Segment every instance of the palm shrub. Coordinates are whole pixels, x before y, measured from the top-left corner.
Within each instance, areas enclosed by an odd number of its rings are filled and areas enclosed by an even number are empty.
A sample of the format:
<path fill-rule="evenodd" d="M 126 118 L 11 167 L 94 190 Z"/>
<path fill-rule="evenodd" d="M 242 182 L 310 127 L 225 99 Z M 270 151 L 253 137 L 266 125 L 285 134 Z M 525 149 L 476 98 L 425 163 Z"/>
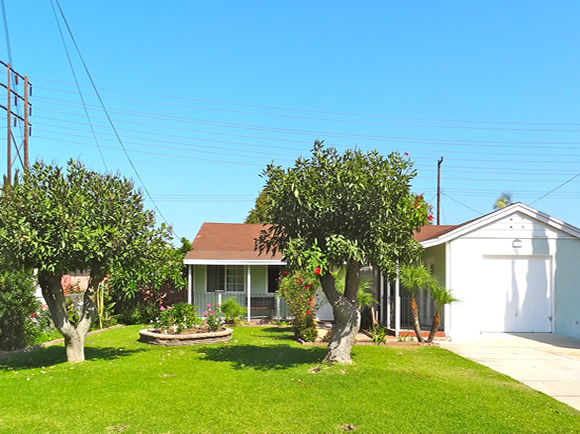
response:
<path fill-rule="evenodd" d="M 424 265 L 409 265 L 400 267 L 399 274 L 399 278 L 402 285 L 406 287 L 409 292 L 411 297 L 410 304 L 410 309 L 415 333 L 419 342 L 424 342 L 424 339 L 421 333 L 417 304 L 414 296 L 423 290 L 429 290 L 437 285 L 437 280 L 427 269 Z"/>
<path fill-rule="evenodd" d="M 224 315 L 224 317 L 226 324 L 234 324 L 246 314 L 247 309 L 239 304 L 234 298 L 229 298 L 223 302 L 221 306 L 221 310 Z"/>
<path fill-rule="evenodd" d="M 439 327 L 440 323 L 440 312 L 441 308 L 447 304 L 460 301 L 452 295 L 451 291 L 439 286 L 437 283 L 429 288 L 429 291 L 434 299 L 436 308 L 432 323 L 432 326 L 428 337 L 427 342 L 432 342 Z"/>

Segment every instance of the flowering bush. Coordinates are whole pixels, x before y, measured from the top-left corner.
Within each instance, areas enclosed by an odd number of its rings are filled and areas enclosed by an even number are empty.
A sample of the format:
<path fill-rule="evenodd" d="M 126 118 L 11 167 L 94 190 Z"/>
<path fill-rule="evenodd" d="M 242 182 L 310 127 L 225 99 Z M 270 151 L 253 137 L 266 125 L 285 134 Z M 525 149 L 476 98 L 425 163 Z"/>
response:
<path fill-rule="evenodd" d="M 212 309 L 212 305 L 210 304 L 207 305 L 208 310 L 203 312 L 206 319 L 206 324 L 210 331 L 215 331 L 222 327 L 225 323 L 220 307 L 219 303 L 216 303 L 215 308 L 216 309 Z"/>
<path fill-rule="evenodd" d="M 159 310 L 160 312 L 155 321 L 151 321 L 157 329 L 167 332 L 169 330 L 173 330 L 173 333 L 179 333 L 184 330 L 192 328 L 202 322 L 197 317 L 196 309 L 195 306 L 185 303 L 179 303 L 173 306 L 160 306 Z"/>
<path fill-rule="evenodd" d="M 318 280 L 314 274 L 303 271 L 297 271 L 291 274 L 284 272 L 280 279 L 278 295 L 282 297 L 286 302 L 292 316 L 294 317 L 292 323 L 294 330 L 295 337 L 310 342 L 314 341 L 317 337 L 315 314 L 315 299 L 314 295 L 318 284 Z"/>

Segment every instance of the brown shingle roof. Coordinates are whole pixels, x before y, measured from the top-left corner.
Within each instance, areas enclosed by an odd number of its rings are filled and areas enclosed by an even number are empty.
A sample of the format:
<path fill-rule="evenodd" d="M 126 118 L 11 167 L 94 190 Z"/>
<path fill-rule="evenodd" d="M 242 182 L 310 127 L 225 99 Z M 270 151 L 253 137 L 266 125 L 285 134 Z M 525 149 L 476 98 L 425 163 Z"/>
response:
<path fill-rule="evenodd" d="M 421 228 L 421 230 L 414 235 L 415 239 L 419 242 L 423 242 L 432 239 L 436 238 L 457 228 L 462 225 L 426 225 Z"/>
<path fill-rule="evenodd" d="M 192 244 L 193 250 L 186 254 L 185 259 L 232 260 L 279 260 L 283 257 L 279 251 L 274 255 L 265 252 L 261 255 L 254 249 L 255 243 L 255 239 L 258 238 L 261 230 L 268 226 L 260 224 L 243 224 L 221 223 L 204 223 L 200 229 Z"/>

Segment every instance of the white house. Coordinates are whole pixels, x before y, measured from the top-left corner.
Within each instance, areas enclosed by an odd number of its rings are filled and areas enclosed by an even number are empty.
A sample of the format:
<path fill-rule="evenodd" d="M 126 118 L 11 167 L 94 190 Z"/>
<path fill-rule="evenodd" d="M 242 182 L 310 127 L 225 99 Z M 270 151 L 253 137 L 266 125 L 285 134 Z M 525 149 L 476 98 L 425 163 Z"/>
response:
<path fill-rule="evenodd" d="M 426 226 L 415 236 L 424 248 L 423 261 L 454 294 L 461 301 L 446 307 L 443 317 L 444 330 L 451 339 L 461 339 L 485 332 L 547 332 L 580 339 L 580 229 L 570 225 L 523 204 L 517 203 L 508 207 L 457 226 Z"/>

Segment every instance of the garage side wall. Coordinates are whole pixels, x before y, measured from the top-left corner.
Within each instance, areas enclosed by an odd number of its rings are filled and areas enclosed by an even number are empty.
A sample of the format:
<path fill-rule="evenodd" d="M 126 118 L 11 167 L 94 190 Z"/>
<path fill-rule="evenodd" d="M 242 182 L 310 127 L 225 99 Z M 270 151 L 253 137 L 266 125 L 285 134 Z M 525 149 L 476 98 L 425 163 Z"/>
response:
<path fill-rule="evenodd" d="M 554 321 L 554 333 L 560 335 L 580 339 L 580 240 L 576 239 L 574 240 L 559 240 L 557 244 L 557 248 L 555 256 L 555 289 L 554 310 L 555 314 Z"/>

